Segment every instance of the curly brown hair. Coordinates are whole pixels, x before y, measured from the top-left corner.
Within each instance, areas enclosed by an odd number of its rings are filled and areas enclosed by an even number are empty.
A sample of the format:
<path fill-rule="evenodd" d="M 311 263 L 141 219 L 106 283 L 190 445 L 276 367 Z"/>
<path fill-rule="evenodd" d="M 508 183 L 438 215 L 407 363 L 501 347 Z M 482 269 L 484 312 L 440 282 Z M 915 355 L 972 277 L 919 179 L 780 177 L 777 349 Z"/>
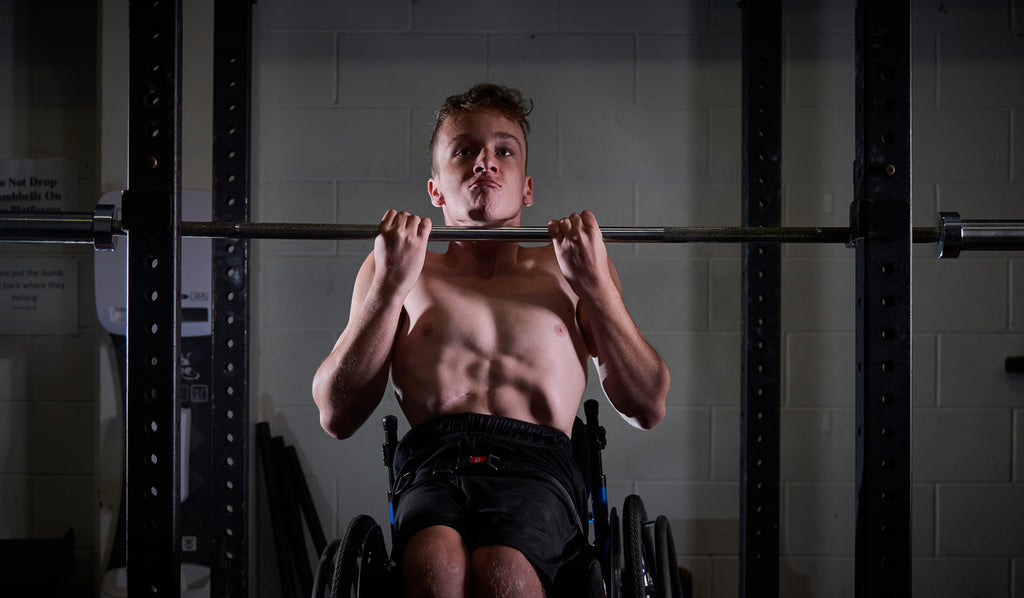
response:
<path fill-rule="evenodd" d="M 533 111 L 533 101 L 525 97 L 518 89 L 510 88 L 494 83 L 480 83 L 461 93 L 449 96 L 438 110 L 428 148 L 430 153 L 432 172 L 436 173 L 433 157 L 439 131 L 443 123 L 452 116 L 487 109 L 496 110 L 509 119 L 517 123 L 522 129 L 525 143 L 530 127 L 528 116 Z"/>

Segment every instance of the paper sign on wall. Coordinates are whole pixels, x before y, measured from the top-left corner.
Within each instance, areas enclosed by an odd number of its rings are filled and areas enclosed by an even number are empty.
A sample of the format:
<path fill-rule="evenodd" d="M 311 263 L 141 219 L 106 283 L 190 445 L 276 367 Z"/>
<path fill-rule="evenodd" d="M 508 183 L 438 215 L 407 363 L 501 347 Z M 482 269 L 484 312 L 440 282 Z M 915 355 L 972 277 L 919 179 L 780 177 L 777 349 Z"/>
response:
<path fill-rule="evenodd" d="M 71 335 L 78 333 L 78 261 L 76 257 L 12 257 L 0 257 L 0 334 L 21 335 Z"/>
<path fill-rule="evenodd" d="M 49 158 L 45 159 L 8 159 L 0 160 L 0 211 L 27 212 L 46 212 L 69 211 L 77 208 L 77 195 L 78 184 L 75 161 L 70 159 Z"/>

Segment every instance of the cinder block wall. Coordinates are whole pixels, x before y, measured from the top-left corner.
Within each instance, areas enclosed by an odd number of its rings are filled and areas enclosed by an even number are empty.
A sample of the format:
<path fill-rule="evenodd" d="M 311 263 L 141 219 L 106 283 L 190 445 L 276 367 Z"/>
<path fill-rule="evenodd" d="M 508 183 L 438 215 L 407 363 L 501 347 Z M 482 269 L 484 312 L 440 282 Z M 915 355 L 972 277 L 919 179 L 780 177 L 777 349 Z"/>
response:
<path fill-rule="evenodd" d="M 358 4 L 264 0 L 257 7 L 254 217 L 263 220 L 369 223 L 391 206 L 441 218 L 426 199 L 427 143 L 433 109 L 450 93 L 486 79 L 520 87 L 536 102 L 529 149 L 537 203 L 525 212 L 527 226 L 587 208 L 607 225 L 740 225 L 740 13 L 734 2 L 720 2 L 541 0 L 505 4 L 386 1 Z M 1003 373 L 1004 357 L 1023 353 L 1024 257 L 1011 253 L 974 254 L 939 262 L 928 245 L 914 249 L 914 596 L 1024 596 L 1024 377 Z M 651 512 L 670 516 L 681 563 L 694 571 L 697 596 L 730 597 L 737 592 L 739 481 L 740 258 L 738 246 L 615 245 L 612 250 L 633 316 L 672 368 L 673 383 L 666 420 L 651 433 L 631 429 L 604 403 L 609 440 L 605 458 L 612 504 L 637 491 Z M 842 246 L 789 246 L 783 252 L 784 407 L 782 417 L 781 595 L 796 597 L 853 595 L 854 505 L 854 255 Z M 1024 33 L 1021 7 L 1008 0 L 977 2 L 914 2 L 914 223 L 931 226 L 938 210 L 960 211 L 965 218 L 1024 218 Z M 385 477 L 379 458 L 380 428 L 375 417 L 352 440 L 336 441 L 322 433 L 308 390 L 312 374 L 346 323 L 352 278 L 371 245 L 364 242 L 260 242 L 257 247 L 254 384 L 260 417 L 297 445 L 328 530 L 338 536 L 352 515 L 365 511 L 386 522 Z M 847 225 L 854 144 L 854 12 L 850 2 L 785 3 L 783 179 L 785 225 Z M 390 395 L 377 413 L 400 413 Z M 602 397 L 593 384 L 586 397 Z"/>
<path fill-rule="evenodd" d="M 77 329 L 66 334 L 0 334 L 0 539 L 61 538 L 70 527 L 75 535 L 74 595 L 88 595 L 93 587 L 92 568 L 96 550 L 94 477 L 96 361 L 92 250 L 70 246 L 0 243 L 0 256 L 11 269 L 28 260 L 69 260 L 77 286 Z M 60 181 L 77 195 L 77 205 L 67 205 L 67 210 L 91 210 L 95 202 L 97 152 L 96 121 L 96 2 L 60 1 L 47 4 L 10 0 L 0 2 L 0 159 L 30 160 L 67 159 L 74 162 L 76 180 Z M 5 589 L 13 580 L 0 580 L 0 594 Z M 38 583 L 44 581 L 27 579 L 17 583 Z M 0 318 L 13 317 L 7 311 Z"/>

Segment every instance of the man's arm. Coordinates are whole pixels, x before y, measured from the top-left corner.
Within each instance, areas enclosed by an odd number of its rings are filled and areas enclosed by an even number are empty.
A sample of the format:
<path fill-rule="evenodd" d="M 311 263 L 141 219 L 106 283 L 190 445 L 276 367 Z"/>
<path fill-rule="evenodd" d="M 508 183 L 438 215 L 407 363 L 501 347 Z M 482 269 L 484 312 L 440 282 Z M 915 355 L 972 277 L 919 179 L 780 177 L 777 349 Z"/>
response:
<path fill-rule="evenodd" d="M 349 438 L 369 417 L 380 402 L 386 389 L 392 350 L 403 311 L 403 304 L 422 270 L 431 223 L 428 219 L 389 210 L 382 221 L 373 252 L 362 265 L 356 279 L 348 323 L 331 352 L 317 370 L 311 387 L 314 400 L 320 411 L 320 422 L 325 431 L 337 438 Z"/>
<path fill-rule="evenodd" d="M 641 428 L 650 429 L 663 419 L 670 380 L 668 368 L 662 359 L 644 338 L 626 308 L 617 272 L 607 254 L 596 219 L 588 210 L 559 221 L 552 221 L 549 226 L 560 268 L 578 297 L 577 318 L 591 354 L 595 358 L 604 391 L 613 405 L 627 420 Z"/>

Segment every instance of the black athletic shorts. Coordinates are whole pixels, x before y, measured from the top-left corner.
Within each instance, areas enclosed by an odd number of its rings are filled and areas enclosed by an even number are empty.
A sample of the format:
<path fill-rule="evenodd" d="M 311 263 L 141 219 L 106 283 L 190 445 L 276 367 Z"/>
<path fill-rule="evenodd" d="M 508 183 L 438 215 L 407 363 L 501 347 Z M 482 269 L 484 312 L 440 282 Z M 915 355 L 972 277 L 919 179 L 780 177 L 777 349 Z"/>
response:
<path fill-rule="evenodd" d="M 453 528 L 461 534 L 469 552 L 480 546 L 503 545 L 517 549 L 527 557 L 545 585 L 550 586 L 560 568 L 578 554 L 587 542 L 579 515 L 586 512 L 587 489 L 582 475 L 572 458 L 571 440 L 563 433 L 553 428 L 503 417 L 469 413 L 440 417 L 414 428 L 399 442 L 395 457 L 396 484 L 395 519 L 398 539 L 395 554 L 399 556 L 408 542 L 418 531 L 440 524 Z"/>

